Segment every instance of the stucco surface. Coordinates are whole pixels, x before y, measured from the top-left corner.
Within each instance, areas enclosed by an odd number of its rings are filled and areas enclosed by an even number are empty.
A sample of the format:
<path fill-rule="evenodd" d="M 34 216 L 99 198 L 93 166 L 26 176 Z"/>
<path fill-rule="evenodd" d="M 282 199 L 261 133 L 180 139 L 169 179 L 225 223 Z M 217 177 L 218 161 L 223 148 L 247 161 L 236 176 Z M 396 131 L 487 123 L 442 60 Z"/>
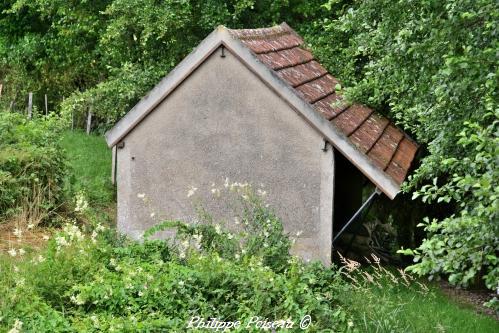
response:
<path fill-rule="evenodd" d="M 295 112 L 237 59 L 227 51 L 225 59 L 221 57 L 218 49 L 124 138 L 125 146 L 117 151 L 118 229 L 138 240 L 146 229 L 164 219 L 196 220 L 192 201 L 202 202 L 219 218 L 223 218 L 230 224 L 233 220 L 232 212 L 211 194 L 212 183 L 221 188 L 226 178 L 239 182 L 250 182 L 256 187 L 263 187 L 267 194 L 267 200 L 284 222 L 285 230 L 292 234 L 303 231 L 293 250 L 306 259 L 319 259 L 327 263 L 330 259 L 333 183 L 333 151 L 331 146 L 325 153 L 322 149 L 324 145 L 322 136 Z M 187 198 L 187 191 L 193 186 L 199 189 L 193 197 Z M 139 198 L 138 194 L 145 194 L 145 199 Z"/>

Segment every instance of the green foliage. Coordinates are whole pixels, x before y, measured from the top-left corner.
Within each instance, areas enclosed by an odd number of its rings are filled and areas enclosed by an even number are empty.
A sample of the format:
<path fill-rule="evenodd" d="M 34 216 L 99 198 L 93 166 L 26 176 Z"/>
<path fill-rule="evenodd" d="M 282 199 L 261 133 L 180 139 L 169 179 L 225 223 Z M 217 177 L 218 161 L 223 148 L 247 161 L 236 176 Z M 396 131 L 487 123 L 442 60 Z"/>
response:
<path fill-rule="evenodd" d="M 452 201 L 460 202 L 461 213 L 447 218 L 441 221 L 426 219 L 423 225 L 428 233 L 428 237 L 416 251 L 404 251 L 405 253 L 415 255 L 415 262 L 421 262 L 408 268 L 420 274 L 426 274 L 433 275 L 439 273 L 449 274 L 449 283 L 467 286 L 476 282 L 477 278 L 483 276 L 486 286 L 491 289 L 497 288 L 499 279 L 499 268 L 497 254 L 499 247 L 499 226 L 497 212 L 499 205 L 499 168 L 497 162 L 499 154 L 498 121 L 495 121 L 484 129 L 480 124 L 467 122 L 459 134 L 457 143 L 472 152 L 460 161 L 455 158 L 444 160 L 444 167 L 450 176 L 445 184 L 438 186 L 436 178 L 432 185 L 426 185 L 414 193 L 414 197 L 422 196 L 423 200 Z"/>
<path fill-rule="evenodd" d="M 350 87 L 345 90 L 349 97 L 388 112 L 428 150 L 419 167 L 405 186 L 405 191 L 414 191 L 414 198 L 420 197 L 426 203 L 448 203 L 456 209 L 447 212 L 446 217 L 426 222 L 427 238 L 419 249 L 416 259 L 422 262 L 412 267 L 417 272 L 423 274 L 449 274 L 451 283 L 467 285 L 483 274 L 489 288 L 497 288 L 497 252 L 499 248 L 497 214 L 499 206 L 497 200 L 498 182 L 497 99 L 497 50 L 499 46 L 497 36 L 498 2 L 490 0 L 401 1 L 375 0 L 354 3 L 351 7 L 332 0 L 329 5 L 339 15 L 339 19 L 322 19 L 303 29 L 320 57 Z"/>
<path fill-rule="evenodd" d="M 4 295 L 0 301 L 0 327 L 8 329 L 20 324 L 26 330 L 63 332 L 112 331 L 129 332 L 166 330 L 183 332 L 193 316 L 247 321 L 254 316 L 272 319 L 291 319 L 298 322 L 306 313 L 312 316 L 311 331 L 330 329 L 336 331 L 347 331 L 349 317 L 337 296 L 340 291 L 348 288 L 336 270 L 329 270 L 318 264 L 306 265 L 286 254 L 286 268 L 280 267 L 276 270 L 264 264 L 266 252 L 240 248 L 239 257 L 226 251 L 234 244 L 229 236 L 230 232 L 213 226 L 203 229 L 180 225 L 179 236 L 176 243 L 158 240 L 146 240 L 140 243 L 117 237 L 114 233 L 97 225 L 90 236 L 74 225 L 69 224 L 50 241 L 48 248 L 41 253 L 15 263 L 4 260 L 0 261 L 0 292 Z M 262 237 L 269 247 L 281 247 L 280 241 L 286 237 L 282 234 L 271 237 L 264 234 L 252 238 Z M 214 237 L 218 237 L 217 243 L 228 242 L 228 247 L 215 246 Z M 243 327 L 240 331 L 257 331 Z M 152 234 L 165 226 L 153 229 Z M 248 222 L 258 224 L 259 220 Z"/>
<path fill-rule="evenodd" d="M 390 115 L 422 145 L 423 160 L 405 187 L 406 192 L 413 192 L 427 204 L 445 203 L 448 210 L 434 221 L 432 215 L 425 225 L 429 236 L 417 253 L 421 261 L 413 267 L 421 274 L 448 274 L 453 283 L 466 285 L 483 275 L 488 286 L 494 288 L 493 281 L 497 276 L 497 168 L 497 96 L 498 2 L 493 0 L 424 0 L 402 1 L 380 0 L 365 1 L 233 0 L 138 1 L 106 0 L 88 2 L 5 0 L 0 3 L 0 80 L 5 85 L 1 103 L 7 104 L 16 98 L 19 105 L 29 89 L 35 92 L 35 105 L 45 91 L 67 118 L 74 113 L 78 121 L 92 106 L 99 132 L 110 127 L 209 33 L 219 24 L 235 28 L 261 27 L 285 21 L 304 34 L 315 54 L 346 86 L 336 86 L 352 99 L 362 102 Z M 3 207 L 21 194 L 10 191 L 3 195 Z M 12 176 L 2 170 L 0 180 L 11 190 Z M 481 253 L 463 260 L 466 251 Z"/>
<path fill-rule="evenodd" d="M 390 272 L 376 263 L 368 270 L 356 268 L 353 272 L 350 263 L 341 268 L 328 269 L 318 263 L 306 264 L 288 255 L 286 268 L 277 270 L 265 265 L 260 253 L 253 255 L 248 251 L 238 257 L 227 249 L 232 249 L 230 231 L 209 226 L 205 229 L 189 227 L 180 223 L 171 223 L 169 227 L 180 227 L 177 242 L 147 239 L 142 242 L 135 242 L 118 236 L 111 230 L 98 225 L 83 230 L 72 224 L 68 224 L 50 240 L 47 247 L 40 252 L 34 252 L 13 258 L 0 255 L 0 330 L 5 331 L 17 327 L 19 331 L 54 332 L 142 332 L 161 331 L 184 332 L 192 317 L 217 318 L 225 321 L 240 320 L 246 323 L 254 316 L 272 319 L 290 319 L 296 322 L 306 314 L 311 314 L 312 323 L 308 330 L 312 332 L 413 332 L 431 331 L 435 329 L 456 332 L 495 332 L 498 326 L 494 319 L 476 315 L 472 310 L 462 308 L 438 294 L 428 293 L 425 286 L 414 284 L 413 278 L 403 273 Z M 217 235 L 217 243 L 228 242 L 227 247 L 212 247 L 209 234 Z M 263 233 L 260 242 L 269 242 L 269 247 L 282 246 Z M 151 230 L 151 234 L 165 228 L 166 224 Z M 261 331 L 248 329 L 244 325 L 240 332 Z M 297 323 L 291 331 L 302 332 Z M 188 246 L 181 245 L 188 239 Z"/>
<path fill-rule="evenodd" d="M 212 0 L 208 1 L 192 0 L 183 1 L 169 0 L 154 1 L 106 0 L 87 2 L 6 0 L 0 3 L 2 14 L 0 21 L 0 79 L 4 85 L 4 97 L 0 101 L 7 105 L 14 99 L 21 100 L 27 91 L 35 91 L 35 104 L 39 102 L 44 93 L 49 92 L 49 99 L 55 108 L 62 102 L 61 109 L 68 117 L 73 111 L 77 118 L 85 113 L 91 105 L 100 129 L 107 129 L 126 112 L 170 70 L 218 25 L 222 24 L 233 28 L 264 26 L 285 21 L 292 23 L 315 15 L 323 10 L 320 6 L 322 0 L 307 1 L 285 0 L 274 1 L 266 0 Z"/>
<path fill-rule="evenodd" d="M 92 135 L 86 135 L 86 133 L 79 131 L 65 131 L 62 136 L 60 143 L 65 152 L 66 158 L 68 162 L 68 176 L 65 184 L 67 197 L 72 200 L 76 197 L 78 193 L 83 193 L 90 206 L 94 209 L 104 207 L 108 207 L 115 202 L 115 189 L 111 182 L 111 151 L 107 146 L 103 137 Z"/>
<path fill-rule="evenodd" d="M 29 121 L 23 115 L 5 112 L 0 112 L 0 217 L 5 217 L 19 212 L 28 205 L 36 205 L 38 209 L 46 211 L 52 210 L 61 204 L 63 198 L 62 191 L 65 169 L 64 153 L 59 146 L 59 139 L 61 127 L 58 118 L 51 116 Z"/>

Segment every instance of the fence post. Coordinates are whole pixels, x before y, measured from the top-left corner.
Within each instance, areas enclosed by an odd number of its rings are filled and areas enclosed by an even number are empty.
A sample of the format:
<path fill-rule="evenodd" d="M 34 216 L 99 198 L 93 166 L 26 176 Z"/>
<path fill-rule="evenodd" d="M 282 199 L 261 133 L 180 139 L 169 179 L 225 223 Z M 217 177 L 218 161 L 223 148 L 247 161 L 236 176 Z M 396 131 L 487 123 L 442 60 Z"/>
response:
<path fill-rule="evenodd" d="M 29 92 L 28 99 L 28 119 L 32 119 L 32 101 L 33 93 L 31 92 Z"/>
<path fill-rule="evenodd" d="M 0 83 L 0 99 L 2 95 L 3 85 L 4 84 Z"/>
<path fill-rule="evenodd" d="M 88 136 L 90 133 L 91 128 L 92 114 L 92 109 L 90 106 L 87 117 L 87 121 L 86 132 Z"/>
<path fill-rule="evenodd" d="M 47 94 L 45 94 L 45 114 L 48 115 L 48 101 Z"/>

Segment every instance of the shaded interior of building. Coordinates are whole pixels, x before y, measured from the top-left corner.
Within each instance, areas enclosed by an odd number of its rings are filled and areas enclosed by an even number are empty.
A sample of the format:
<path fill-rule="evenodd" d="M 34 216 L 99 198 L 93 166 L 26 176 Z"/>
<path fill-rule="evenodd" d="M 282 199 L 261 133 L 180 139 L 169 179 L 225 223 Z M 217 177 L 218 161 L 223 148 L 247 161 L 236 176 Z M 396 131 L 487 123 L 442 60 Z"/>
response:
<path fill-rule="evenodd" d="M 335 182 L 334 199 L 333 222 L 333 238 L 332 257 L 338 259 L 338 251 L 343 256 L 359 261 L 363 261 L 364 257 L 370 257 L 372 253 L 382 257 L 383 249 L 375 246 L 376 242 L 374 231 L 370 224 L 375 223 L 376 218 L 368 214 L 374 203 L 379 199 L 379 195 L 375 194 L 376 187 L 349 161 L 340 153 L 336 150 L 335 157 Z"/>

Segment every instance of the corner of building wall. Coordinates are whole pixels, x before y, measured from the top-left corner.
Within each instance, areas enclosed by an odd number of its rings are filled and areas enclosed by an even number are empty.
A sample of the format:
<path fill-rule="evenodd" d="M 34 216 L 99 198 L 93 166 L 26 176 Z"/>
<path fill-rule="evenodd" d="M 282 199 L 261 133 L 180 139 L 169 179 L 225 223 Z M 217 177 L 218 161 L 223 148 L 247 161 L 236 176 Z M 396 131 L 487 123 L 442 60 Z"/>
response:
<path fill-rule="evenodd" d="M 111 181 L 113 185 L 116 185 L 116 180 L 117 156 L 117 148 L 115 144 L 113 147 L 112 145 L 112 156 L 111 177 Z"/>
<path fill-rule="evenodd" d="M 332 258 L 333 215 L 334 183 L 334 153 L 333 146 L 324 140 L 321 158 L 321 174 L 320 197 L 320 216 L 319 239 L 319 250 L 320 258 L 324 265 L 330 266 Z"/>

